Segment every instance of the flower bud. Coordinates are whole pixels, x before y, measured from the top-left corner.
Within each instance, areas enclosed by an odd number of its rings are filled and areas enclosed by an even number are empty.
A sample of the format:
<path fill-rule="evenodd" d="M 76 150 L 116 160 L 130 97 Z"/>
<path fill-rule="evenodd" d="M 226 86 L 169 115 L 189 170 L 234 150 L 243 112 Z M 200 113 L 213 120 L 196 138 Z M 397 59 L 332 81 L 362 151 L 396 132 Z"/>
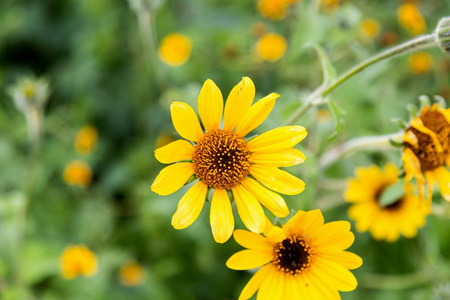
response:
<path fill-rule="evenodd" d="M 435 32 L 439 47 L 444 51 L 449 54 L 450 54 L 450 17 L 443 17 L 438 24 Z"/>
<path fill-rule="evenodd" d="M 40 78 L 28 77 L 24 77 L 19 79 L 15 84 L 9 87 L 8 92 L 15 104 L 18 109 L 24 113 L 32 109 L 41 109 L 47 101 L 50 94 L 48 79 Z"/>

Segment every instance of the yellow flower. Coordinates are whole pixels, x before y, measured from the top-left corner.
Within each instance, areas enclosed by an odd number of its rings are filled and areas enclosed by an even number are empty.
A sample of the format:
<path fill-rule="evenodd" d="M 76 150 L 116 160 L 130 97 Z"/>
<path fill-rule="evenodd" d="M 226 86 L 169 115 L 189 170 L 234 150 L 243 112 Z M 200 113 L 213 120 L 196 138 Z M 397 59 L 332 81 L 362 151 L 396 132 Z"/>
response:
<path fill-rule="evenodd" d="M 361 21 L 360 26 L 361 29 L 363 34 L 367 37 L 371 39 L 375 39 L 378 35 L 380 31 L 380 25 L 378 21 L 372 18 L 368 18 Z"/>
<path fill-rule="evenodd" d="M 97 271 L 97 258 L 95 254 L 91 251 L 84 245 L 70 245 L 65 248 L 63 253 L 60 258 L 60 262 L 61 274 L 63 278 L 69 280 L 81 275 L 88 277 L 95 275 Z"/>
<path fill-rule="evenodd" d="M 426 183 L 429 201 L 436 181 L 441 194 L 447 201 L 450 201 L 450 174 L 446 167 L 450 165 L 450 109 L 446 109 L 440 108 L 436 103 L 431 106 L 424 106 L 420 112 L 420 115 L 411 120 L 409 124 L 410 127 L 406 129 L 403 140 L 405 145 L 402 158 L 406 175 L 405 179 L 408 183 L 412 178 L 416 179 L 419 186 L 419 195 L 423 198 L 425 185 Z"/>
<path fill-rule="evenodd" d="M 332 13 L 339 9 L 340 5 L 340 0 L 320 0 L 320 5 L 325 12 Z"/>
<path fill-rule="evenodd" d="M 77 185 L 81 187 L 85 187 L 89 186 L 92 180 L 92 175 L 93 177 L 92 171 L 89 165 L 83 161 L 75 160 L 67 165 L 64 171 L 63 177 L 65 182 L 70 185 Z"/>
<path fill-rule="evenodd" d="M 420 74 L 427 73 L 432 69 L 433 61 L 431 55 L 425 52 L 418 52 L 412 54 L 409 59 L 409 68 L 411 73 L 414 74 Z"/>
<path fill-rule="evenodd" d="M 259 11 L 262 16 L 268 19 L 275 20 L 280 20 L 285 18 L 286 14 L 289 4 L 289 0 L 259 0 L 257 6 L 257 7 Z"/>
<path fill-rule="evenodd" d="M 424 19 L 421 13 L 416 5 L 412 3 L 403 3 L 398 9 L 398 20 L 401 26 L 408 30 L 412 35 L 418 35 L 424 33 L 426 29 L 426 24 Z"/>
<path fill-rule="evenodd" d="M 273 33 L 267 33 L 260 38 L 257 42 L 256 47 L 256 52 L 259 58 L 263 59 L 267 61 L 274 62 L 278 60 L 283 57 L 286 51 L 287 45 L 286 41 L 283 36 Z"/>
<path fill-rule="evenodd" d="M 209 190 L 213 188 L 210 213 L 210 222 L 215 242 L 222 243 L 228 240 L 234 228 L 234 222 L 229 193 L 232 193 L 239 214 L 245 226 L 252 231 L 258 233 L 262 232 L 265 222 L 265 216 L 261 203 L 278 217 L 285 217 L 289 211 L 283 198 L 273 191 L 284 194 L 293 195 L 301 193 L 304 189 L 303 181 L 279 168 L 297 165 L 305 160 L 303 153 L 292 147 L 301 141 L 307 134 L 303 126 L 288 126 L 276 128 L 247 141 L 244 137 L 262 123 L 270 113 L 279 95 L 272 93 L 252 105 L 255 94 L 255 87 L 250 78 L 245 77 L 230 92 L 224 109 L 222 93 L 212 80 L 207 80 L 202 87 L 198 99 L 199 114 L 205 130 L 203 130 L 193 109 L 185 103 L 175 102 L 171 104 L 172 121 L 176 130 L 186 140 L 178 140 L 155 151 L 156 158 L 162 163 L 168 164 L 175 163 L 163 169 L 152 184 L 152 190 L 161 195 L 169 195 L 181 188 L 191 177 L 198 180 L 181 199 L 172 220 L 172 225 L 178 230 L 189 226 L 196 220 L 202 209 Z M 223 127 L 220 125 L 224 111 Z"/>
<path fill-rule="evenodd" d="M 357 285 L 356 279 L 349 269 L 355 269 L 361 266 L 363 260 L 358 256 L 345 250 L 353 244 L 354 236 L 350 229 L 350 223 L 345 221 L 337 221 L 324 224 L 324 219 L 319 209 L 308 212 L 300 211 L 281 228 L 273 225 L 267 220 L 263 236 L 243 230 L 236 230 L 233 237 L 242 247 L 249 248 L 236 253 L 228 259 L 226 266 L 235 270 L 247 270 L 261 267 L 246 285 L 240 295 L 239 300 L 250 299 L 258 289 L 257 299 L 269 299 L 273 300 L 290 299 L 306 299 L 311 300 L 340 299 L 339 291 L 353 291 Z"/>
<path fill-rule="evenodd" d="M 86 155 L 90 154 L 97 142 L 98 138 L 98 133 L 96 128 L 92 126 L 85 126 L 80 129 L 76 135 L 74 142 L 74 147 L 77 153 L 80 155 L 86 156 Z"/>
<path fill-rule="evenodd" d="M 429 206 L 422 199 L 407 192 L 398 194 L 399 198 L 392 203 L 384 206 L 380 203 L 384 192 L 391 186 L 398 182 L 399 169 L 393 164 L 387 164 L 382 172 L 377 166 L 363 167 L 357 168 L 355 178 L 348 181 L 347 189 L 344 194 L 344 198 L 352 204 L 348 210 L 348 214 L 350 218 L 356 221 L 356 229 L 361 232 L 369 231 L 374 238 L 378 240 L 384 240 L 391 242 L 398 240 L 400 233 L 409 239 L 417 235 L 417 230 L 425 224 L 425 220 L 429 210 Z"/>
<path fill-rule="evenodd" d="M 145 270 L 141 265 L 136 262 L 130 262 L 121 267 L 119 273 L 119 281 L 122 285 L 127 286 L 138 286 L 142 284 L 144 282 L 145 278 Z"/>
<path fill-rule="evenodd" d="M 162 39 L 159 49 L 158 55 L 161 60 L 168 65 L 172 67 L 177 67 L 182 65 L 189 59 L 191 51 L 192 46 L 192 42 L 187 36 L 177 33 L 173 33 L 166 36 Z"/>

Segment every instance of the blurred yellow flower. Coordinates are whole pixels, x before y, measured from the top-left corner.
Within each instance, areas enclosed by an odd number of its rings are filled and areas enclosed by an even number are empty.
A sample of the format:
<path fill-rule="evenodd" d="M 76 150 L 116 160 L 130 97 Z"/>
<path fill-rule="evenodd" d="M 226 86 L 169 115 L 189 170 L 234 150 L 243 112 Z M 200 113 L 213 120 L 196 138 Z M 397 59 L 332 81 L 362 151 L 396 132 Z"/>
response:
<path fill-rule="evenodd" d="M 85 156 L 91 153 L 97 142 L 98 138 L 98 133 L 96 128 L 92 126 L 83 126 L 77 133 L 74 142 L 74 147 L 76 151 L 79 155 L 81 155 Z"/>
<path fill-rule="evenodd" d="M 360 26 L 361 30 L 364 35 L 365 36 L 373 40 L 374 39 L 377 37 L 380 31 L 380 25 L 378 21 L 372 18 L 368 18 L 361 21 Z"/>
<path fill-rule="evenodd" d="M 85 187 L 89 186 L 92 180 L 93 173 L 89 165 L 83 161 L 75 160 L 67 165 L 64 171 L 63 177 L 65 182 L 70 185 L 77 185 L 81 187 Z"/>
<path fill-rule="evenodd" d="M 307 212 L 300 211 L 281 228 L 274 225 L 267 219 L 263 236 L 243 230 L 235 230 L 234 235 L 236 242 L 247 249 L 238 252 L 231 256 L 226 263 L 228 268 L 236 270 L 248 270 L 261 267 L 253 276 L 244 288 L 240 295 L 239 300 L 245 300 L 250 298 L 258 291 L 257 299 L 305 299 L 309 300 L 340 299 L 339 291 L 353 291 L 357 285 L 356 277 L 348 270 L 359 268 L 362 264 L 362 259 L 358 256 L 345 250 L 353 244 L 354 236 L 350 229 L 350 223 L 346 221 L 337 221 L 324 224 L 324 218 L 319 209 Z"/>
<path fill-rule="evenodd" d="M 446 167 L 450 167 L 450 109 L 440 108 L 438 104 L 422 107 L 419 115 L 411 120 L 407 129 L 404 135 L 404 142 L 405 146 L 402 158 L 406 175 L 404 179 L 408 182 L 415 178 L 419 187 L 419 194 L 422 198 L 424 194 L 424 188 L 428 187 L 428 200 L 431 201 L 431 195 L 436 181 L 442 197 L 450 202 L 450 173 Z"/>
<path fill-rule="evenodd" d="M 286 41 L 283 36 L 275 33 L 267 33 L 258 40 L 256 46 L 256 53 L 258 57 L 262 59 L 270 62 L 274 62 L 278 60 L 283 57 L 286 51 L 287 45 Z"/>
<path fill-rule="evenodd" d="M 59 263 L 60 263 L 61 274 L 63 278 L 69 280 L 81 275 L 88 277 L 95 275 L 97 271 L 97 258 L 95 254 L 91 251 L 84 245 L 80 244 L 81 245 L 70 245 L 65 248 L 63 254 L 61 255 Z"/>
<path fill-rule="evenodd" d="M 286 14 L 289 4 L 290 0 L 258 0 L 258 2 L 257 6 L 259 11 L 262 16 L 268 19 L 275 20 L 280 20 L 285 18 Z"/>
<path fill-rule="evenodd" d="M 426 25 L 425 20 L 422 15 L 417 6 L 413 3 L 403 3 L 398 9 L 397 13 L 399 22 L 401 26 L 408 30 L 412 35 L 418 35 L 424 33 L 426 29 Z"/>
<path fill-rule="evenodd" d="M 136 262 L 130 262 L 121 267 L 119 271 L 119 281 L 122 285 L 127 286 L 138 286 L 142 284 L 144 282 L 145 278 L 145 270 L 141 265 Z"/>
<path fill-rule="evenodd" d="M 417 52 L 410 55 L 409 60 L 409 68 L 411 73 L 414 74 L 420 74 L 427 73 L 431 71 L 433 65 L 433 61 L 431 55 L 425 52 Z"/>
<path fill-rule="evenodd" d="M 171 33 L 164 37 L 161 42 L 159 48 L 158 55 L 161 60 L 168 65 L 172 67 L 177 67 L 182 65 L 189 59 L 191 51 L 192 46 L 192 42 L 187 36 L 177 33 Z"/>
<path fill-rule="evenodd" d="M 340 0 L 320 0 L 320 5 L 322 9 L 326 12 L 331 13 L 335 12 L 340 6 Z"/>
<path fill-rule="evenodd" d="M 304 127 L 296 125 L 280 127 L 264 133 L 248 141 L 244 137 L 259 126 L 271 112 L 279 95 L 272 93 L 252 105 L 255 95 L 255 86 L 250 78 L 246 77 L 232 89 L 224 106 L 222 93 L 213 81 L 207 80 L 204 84 L 198 97 L 198 109 L 205 130 L 203 130 L 195 112 L 187 103 L 173 102 L 170 109 L 174 127 L 183 139 L 178 140 L 156 150 L 155 155 L 158 161 L 165 164 L 171 164 L 161 171 L 153 183 L 151 189 L 161 195 L 169 195 L 177 191 L 191 179 L 196 181 L 182 198 L 172 219 L 172 225 L 177 229 L 182 229 L 191 225 L 198 217 L 204 205 L 207 196 L 213 189 L 210 212 L 210 223 L 215 242 L 222 243 L 228 240 L 234 230 L 234 220 L 229 193 L 233 195 L 239 215 L 247 228 L 256 233 L 261 233 L 265 225 L 265 215 L 261 203 L 278 217 L 286 217 L 289 213 L 288 207 L 282 197 L 275 192 L 290 195 L 300 194 L 304 189 L 304 181 L 278 168 L 296 165 L 304 162 L 305 158 L 302 152 L 292 147 L 304 139 L 307 133 Z"/>
<path fill-rule="evenodd" d="M 384 206 L 381 203 L 381 199 L 385 190 L 398 182 L 399 170 L 394 164 L 387 164 L 383 171 L 376 166 L 362 167 L 356 169 L 356 176 L 348 181 L 347 188 L 344 194 L 344 198 L 352 204 L 348 211 L 349 218 L 355 220 L 356 224 L 356 229 L 361 232 L 370 231 L 371 235 L 377 240 L 384 240 L 391 242 L 398 240 L 400 233 L 409 239 L 416 236 L 418 228 L 424 226 L 426 218 L 430 209 L 429 203 L 418 197 L 405 192 L 400 194 L 394 203 Z"/>

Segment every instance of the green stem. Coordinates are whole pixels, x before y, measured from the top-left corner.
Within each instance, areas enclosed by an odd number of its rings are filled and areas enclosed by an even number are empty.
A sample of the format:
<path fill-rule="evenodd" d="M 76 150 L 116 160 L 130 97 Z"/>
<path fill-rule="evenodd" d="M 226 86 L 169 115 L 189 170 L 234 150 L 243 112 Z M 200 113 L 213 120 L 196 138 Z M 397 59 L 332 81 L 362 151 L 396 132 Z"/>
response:
<path fill-rule="evenodd" d="M 430 34 L 421 36 L 394 47 L 386 50 L 362 62 L 343 74 L 330 84 L 324 87 L 321 86 L 308 96 L 304 103 L 298 110 L 293 113 L 291 117 L 287 122 L 288 125 L 292 125 L 313 106 L 315 101 L 327 95 L 351 77 L 359 73 L 368 67 L 380 61 L 397 56 L 422 49 L 438 45 L 437 44 L 437 39 L 435 34 Z"/>

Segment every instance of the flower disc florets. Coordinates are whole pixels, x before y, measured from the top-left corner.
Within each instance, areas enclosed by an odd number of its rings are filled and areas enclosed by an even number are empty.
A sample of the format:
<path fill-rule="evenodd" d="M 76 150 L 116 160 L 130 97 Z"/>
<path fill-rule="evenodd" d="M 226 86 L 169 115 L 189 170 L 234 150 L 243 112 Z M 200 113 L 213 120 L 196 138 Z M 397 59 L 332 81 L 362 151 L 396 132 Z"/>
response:
<path fill-rule="evenodd" d="M 277 268 L 285 273 L 298 274 L 304 271 L 310 267 L 311 263 L 311 250 L 308 244 L 306 239 L 300 238 L 296 236 L 292 236 L 285 239 L 279 243 L 275 245 L 276 264 Z"/>

